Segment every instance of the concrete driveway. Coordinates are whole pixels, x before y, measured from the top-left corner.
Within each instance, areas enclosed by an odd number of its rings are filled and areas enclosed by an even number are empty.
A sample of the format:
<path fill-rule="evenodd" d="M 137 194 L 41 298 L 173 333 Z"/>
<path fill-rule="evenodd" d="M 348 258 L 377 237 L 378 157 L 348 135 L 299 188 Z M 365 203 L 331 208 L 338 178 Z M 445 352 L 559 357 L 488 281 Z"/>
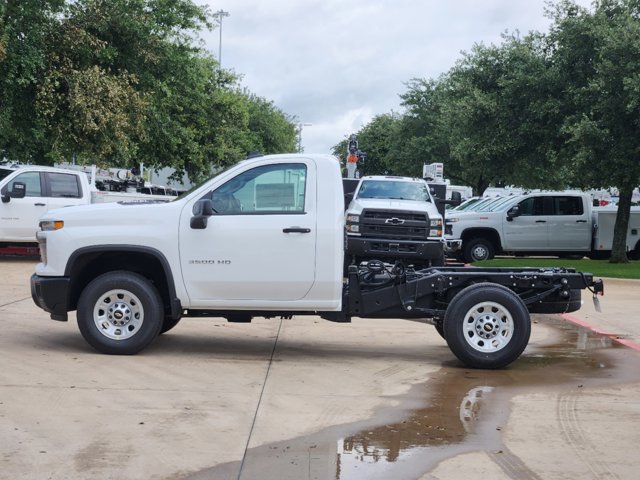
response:
<path fill-rule="evenodd" d="M 608 335 L 598 334 L 556 316 L 535 316 L 532 340 L 524 355 L 508 369 L 493 372 L 463 369 L 433 328 L 417 322 L 390 320 L 356 320 L 351 324 L 334 324 L 311 316 L 282 321 L 259 319 L 250 324 L 231 324 L 219 319 L 186 319 L 139 355 L 130 357 L 97 355 L 80 336 L 72 314 L 70 323 L 54 322 L 31 302 L 28 283 L 35 261 L 0 258 L 0 302 L 2 367 L 0 371 L 0 478 L 7 479 L 431 479 L 488 478 L 495 479 L 636 478 L 640 462 L 640 356 L 636 350 L 619 345 L 621 338 L 631 346 L 639 343 L 640 282 L 607 281 L 600 314 L 589 303 L 569 320 L 590 323 Z"/>

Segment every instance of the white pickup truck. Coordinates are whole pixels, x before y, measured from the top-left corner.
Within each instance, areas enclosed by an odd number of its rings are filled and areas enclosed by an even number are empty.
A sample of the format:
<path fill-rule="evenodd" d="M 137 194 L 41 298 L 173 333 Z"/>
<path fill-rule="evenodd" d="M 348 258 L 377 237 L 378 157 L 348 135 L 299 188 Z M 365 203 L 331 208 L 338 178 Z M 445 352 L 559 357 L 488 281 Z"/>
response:
<path fill-rule="evenodd" d="M 78 327 L 87 342 L 101 352 L 112 354 L 134 354 L 145 348 L 160 334 L 173 328 L 183 317 L 225 317 L 230 321 L 248 322 L 254 316 L 319 315 L 328 320 L 347 323 L 353 317 L 422 318 L 433 324 L 456 356 L 470 368 L 500 368 L 517 359 L 527 345 L 531 327 L 529 313 L 571 312 L 580 308 L 582 288 L 601 294 L 602 281 L 594 281 L 592 276 L 569 269 L 488 269 L 457 267 L 434 267 L 418 270 L 376 261 L 350 266 L 345 279 L 343 265 L 345 237 L 344 194 L 339 163 L 331 156 L 290 154 L 253 158 L 240 162 L 171 202 L 134 204 L 114 203 L 73 207 L 51 210 L 40 219 L 39 244 L 42 257 L 31 280 L 32 300 L 55 320 L 67 321 L 69 311 L 77 310 Z"/>
<path fill-rule="evenodd" d="M 361 178 L 346 212 L 347 254 L 354 263 L 373 258 L 388 260 L 398 260 L 424 266 L 444 266 L 444 252 L 443 219 L 431 194 L 426 181 L 417 178 L 390 176 L 367 176 Z"/>
<path fill-rule="evenodd" d="M 497 199 L 488 208 L 475 210 L 473 205 L 469 210 L 458 212 L 454 210 L 447 213 L 445 224 L 445 236 L 448 249 L 468 263 L 490 259 L 496 254 L 551 255 L 564 257 L 579 256 L 603 257 L 610 253 L 613 234 L 613 221 L 615 210 L 593 207 L 590 194 L 565 192 L 541 192 Z M 632 257 L 640 255 L 640 210 L 632 209 L 627 240 L 627 248 Z"/>
<path fill-rule="evenodd" d="M 109 202 L 147 200 L 160 200 L 167 201 L 173 197 L 142 194 L 135 192 L 116 192 L 98 191 L 89 181 L 87 174 L 81 171 L 39 166 L 27 166 L 16 169 L 0 168 L 0 246 L 36 243 L 36 233 L 40 216 L 49 210 L 70 206 Z"/>

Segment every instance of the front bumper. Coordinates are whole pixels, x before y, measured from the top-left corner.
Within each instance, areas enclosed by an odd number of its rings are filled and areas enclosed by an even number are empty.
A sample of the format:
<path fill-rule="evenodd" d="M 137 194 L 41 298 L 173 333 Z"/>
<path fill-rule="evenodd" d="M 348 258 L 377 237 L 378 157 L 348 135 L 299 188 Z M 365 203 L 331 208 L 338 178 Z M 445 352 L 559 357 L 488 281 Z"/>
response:
<path fill-rule="evenodd" d="M 432 240 L 426 241 L 413 241 L 373 239 L 353 236 L 347 236 L 347 253 L 352 256 L 361 257 L 390 258 L 396 258 L 426 260 L 442 258 L 443 246 L 441 242 Z"/>
<path fill-rule="evenodd" d="M 33 274 L 31 278 L 31 292 L 32 298 L 35 304 L 50 314 L 51 319 L 61 321 L 68 321 L 67 313 L 69 285 L 70 279 L 67 277 L 46 277 Z"/>
<path fill-rule="evenodd" d="M 462 240 L 460 239 L 446 239 L 445 242 L 445 250 L 448 252 L 456 252 L 462 249 Z"/>

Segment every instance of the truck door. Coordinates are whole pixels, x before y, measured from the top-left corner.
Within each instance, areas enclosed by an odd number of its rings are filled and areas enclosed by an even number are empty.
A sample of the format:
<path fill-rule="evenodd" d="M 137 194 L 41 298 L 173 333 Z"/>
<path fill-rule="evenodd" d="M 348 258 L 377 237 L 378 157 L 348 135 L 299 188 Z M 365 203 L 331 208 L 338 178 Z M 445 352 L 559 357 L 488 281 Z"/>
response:
<path fill-rule="evenodd" d="M 549 238 L 549 250 L 580 251 L 586 251 L 590 250 L 592 238 L 592 230 L 591 219 L 583 204 L 583 199 L 581 196 L 560 195 L 552 197 L 552 211 L 548 218 Z"/>
<path fill-rule="evenodd" d="M 312 160 L 291 163 L 279 163 L 254 167 L 239 174 L 202 196 L 211 200 L 215 213 L 207 219 L 206 229 L 194 229 L 189 226 L 195 201 L 187 204 L 181 216 L 180 255 L 184 283 L 193 307 L 215 305 L 217 300 L 222 305 L 242 305 L 249 309 L 252 300 L 293 301 L 304 298 L 314 284 L 316 259 L 316 183 L 307 179 L 315 179 L 315 165 Z"/>
<path fill-rule="evenodd" d="M 545 211 L 544 204 L 545 197 L 539 196 L 533 196 L 525 199 L 518 203 L 519 215 L 513 218 L 512 221 L 503 220 L 503 231 L 505 242 L 503 246 L 504 250 L 523 251 L 533 251 L 546 250 L 548 243 L 548 216 Z"/>
<path fill-rule="evenodd" d="M 47 209 L 50 210 L 63 207 L 88 203 L 83 197 L 82 189 L 78 175 L 71 173 L 45 172 L 45 180 L 47 203 Z"/>
<path fill-rule="evenodd" d="M 3 201 L 0 205 L 0 229 L 3 241 L 28 242 L 36 242 L 35 235 L 38 228 L 37 219 L 48 210 L 47 205 L 47 200 L 44 194 L 44 177 L 39 171 L 21 172 L 4 185 L 1 192 L 2 196 L 6 196 L 13 190 L 14 184 L 21 183 L 25 185 L 25 194 L 23 198 L 10 198 L 8 202 Z"/>

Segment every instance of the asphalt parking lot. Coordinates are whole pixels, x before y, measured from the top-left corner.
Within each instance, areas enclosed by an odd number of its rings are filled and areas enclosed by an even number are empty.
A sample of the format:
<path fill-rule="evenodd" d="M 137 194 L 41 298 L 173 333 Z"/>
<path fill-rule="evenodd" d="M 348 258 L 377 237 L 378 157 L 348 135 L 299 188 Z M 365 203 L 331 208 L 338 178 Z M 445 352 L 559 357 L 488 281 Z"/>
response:
<path fill-rule="evenodd" d="M 250 324 L 230 324 L 220 319 L 186 319 L 139 355 L 128 357 L 105 356 L 94 352 L 79 335 L 73 314 L 67 324 L 53 321 L 31 301 L 28 283 L 35 261 L 0 257 L 0 303 L 2 367 L 0 371 L 0 479 L 293 479 L 446 479 L 473 478 L 508 479 L 637 479 L 640 459 L 640 281 L 607 280 L 600 314 L 587 296 L 583 309 L 569 316 L 534 316 L 532 339 L 523 356 L 507 369 L 496 371 L 469 370 L 460 365 L 433 327 L 417 322 L 390 320 L 356 320 L 350 324 L 334 324 L 311 316 L 287 320 L 259 319 Z"/>

